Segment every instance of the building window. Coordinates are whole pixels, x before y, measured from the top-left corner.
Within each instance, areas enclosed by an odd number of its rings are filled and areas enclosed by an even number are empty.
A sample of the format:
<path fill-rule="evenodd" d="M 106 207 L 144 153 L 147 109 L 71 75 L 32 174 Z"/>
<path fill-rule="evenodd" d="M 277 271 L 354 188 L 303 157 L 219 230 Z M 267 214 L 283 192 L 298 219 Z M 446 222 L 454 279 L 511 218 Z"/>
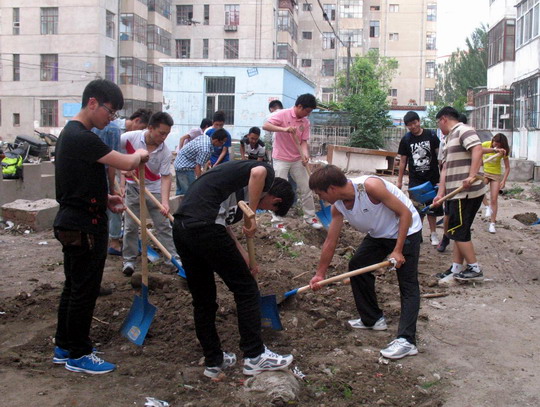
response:
<path fill-rule="evenodd" d="M 436 64 L 434 60 L 428 60 L 427 59 L 425 68 L 426 72 L 426 78 L 435 78 L 435 74 Z"/>
<path fill-rule="evenodd" d="M 40 103 L 41 110 L 40 121 L 40 127 L 58 127 L 58 100 L 41 100 Z"/>
<path fill-rule="evenodd" d="M 13 54 L 13 81 L 20 81 L 20 55 L 18 54 Z"/>
<path fill-rule="evenodd" d="M 311 67 L 312 65 L 312 60 L 310 59 L 302 59 L 301 62 L 301 66 L 304 67 Z"/>
<path fill-rule="evenodd" d="M 437 5 L 435 4 L 428 4 L 427 7 L 427 21 L 437 21 Z"/>
<path fill-rule="evenodd" d="M 426 88 L 425 91 L 425 102 L 434 102 L 435 100 L 435 90 L 431 88 Z"/>
<path fill-rule="evenodd" d="M 355 19 L 362 18 L 362 3 L 357 0 L 343 0 L 340 4 L 340 18 L 353 18 Z"/>
<path fill-rule="evenodd" d="M 209 40 L 207 39 L 203 39 L 202 56 L 203 59 L 208 59 L 209 57 Z"/>
<path fill-rule="evenodd" d="M 540 22 L 539 20 L 540 16 L 540 0 L 529 0 L 527 1 L 522 1 L 517 6 L 517 33 L 516 46 L 518 47 L 539 36 Z"/>
<path fill-rule="evenodd" d="M 20 125 L 20 114 L 18 113 L 13 113 L 13 126 L 15 127 L 19 127 Z"/>
<path fill-rule="evenodd" d="M 225 124 L 234 125 L 235 85 L 235 77 L 205 77 L 206 101 L 206 117 L 212 117 L 215 111 L 220 110 L 225 113 Z"/>
<path fill-rule="evenodd" d="M 503 61 L 513 61 L 515 58 L 515 46 L 514 42 L 515 36 L 515 20 L 511 19 L 507 19 L 500 22 L 489 31 L 488 36 L 488 66 L 492 66 Z"/>
<path fill-rule="evenodd" d="M 146 71 L 146 84 L 147 88 L 159 90 L 163 90 L 163 67 L 153 64 L 148 64 Z"/>
<path fill-rule="evenodd" d="M 376 12 L 380 11 L 380 6 L 374 5 L 375 6 L 370 6 L 370 11 Z"/>
<path fill-rule="evenodd" d="M 113 82 L 115 81 L 115 58 L 114 58 L 107 56 L 105 58 L 105 79 L 109 80 Z"/>
<path fill-rule="evenodd" d="M 388 96 L 393 97 L 397 97 L 397 89 L 389 89 L 388 94 Z"/>
<path fill-rule="evenodd" d="M 389 41 L 399 41 L 399 33 L 389 33 Z"/>
<path fill-rule="evenodd" d="M 334 35 L 333 32 L 323 32 L 322 44 L 322 48 L 325 49 L 335 49 L 336 40 Z"/>
<path fill-rule="evenodd" d="M 167 31 L 161 27 L 153 24 L 148 24 L 147 37 L 148 49 L 155 50 L 167 55 L 171 56 L 171 47 L 172 35 Z"/>
<path fill-rule="evenodd" d="M 297 39 L 297 25 L 290 11 L 288 10 L 278 10 L 278 31 L 284 31 L 289 32 L 293 40 L 296 41 Z"/>
<path fill-rule="evenodd" d="M 312 38 L 312 32 L 310 31 L 306 31 L 302 32 L 302 39 L 307 40 L 311 40 Z"/>
<path fill-rule="evenodd" d="M 41 54 L 40 73 L 40 81 L 58 81 L 58 54 Z"/>
<path fill-rule="evenodd" d="M 227 59 L 238 59 L 239 57 L 239 40 L 237 39 L 225 39 L 224 42 L 224 58 Z"/>
<path fill-rule="evenodd" d="M 171 0 L 149 0 L 147 1 L 148 5 L 148 11 L 154 11 L 160 14 L 165 17 L 165 18 L 170 19 L 171 15 Z"/>
<path fill-rule="evenodd" d="M 324 4 L 323 7 L 323 19 L 326 14 L 326 19 L 330 21 L 335 21 L 336 17 L 336 5 L 334 4 Z"/>
<path fill-rule="evenodd" d="M 389 12 L 392 13 L 398 13 L 399 11 L 399 4 L 390 4 L 389 7 Z"/>
<path fill-rule="evenodd" d="M 125 41 L 135 41 L 145 45 L 147 44 L 147 33 L 148 35 L 147 21 L 141 17 L 135 14 L 122 14 L 120 18 L 120 40 Z"/>
<path fill-rule="evenodd" d="M 236 4 L 226 4 L 225 7 L 225 25 L 228 26 L 238 26 L 239 24 L 240 5 Z"/>
<path fill-rule="evenodd" d="M 339 35 L 342 40 L 345 44 L 350 44 L 351 47 L 361 47 L 362 45 L 362 30 L 360 29 L 355 29 L 351 30 L 341 30 L 339 31 Z"/>
<path fill-rule="evenodd" d="M 177 5 L 176 7 L 177 15 L 176 24 L 179 25 L 192 25 L 193 13 L 193 5 Z"/>
<path fill-rule="evenodd" d="M 204 5 L 203 23 L 203 25 L 209 25 L 210 11 L 210 5 L 206 4 L 207 5 Z"/>
<path fill-rule="evenodd" d="M 303 11 L 312 11 L 312 4 L 310 3 L 303 3 Z"/>
<path fill-rule="evenodd" d="M 321 91 L 321 100 L 326 103 L 335 101 L 334 100 L 334 92 L 333 88 L 322 88 Z"/>
<path fill-rule="evenodd" d="M 280 59 L 287 60 L 292 66 L 296 66 L 297 64 L 297 55 L 291 46 L 287 43 L 278 43 L 277 46 L 277 58 L 275 59 Z"/>
<path fill-rule="evenodd" d="M 190 46 L 191 40 L 189 39 L 177 39 L 176 42 L 176 58 L 183 59 L 189 59 L 190 57 Z"/>
<path fill-rule="evenodd" d="M 134 85 L 143 87 L 147 87 L 146 86 L 147 63 L 137 58 L 129 57 L 120 57 L 119 60 L 119 83 L 123 85 Z"/>
<path fill-rule="evenodd" d="M 13 25 L 13 32 L 12 30 L 13 35 L 19 35 L 20 33 L 20 8 L 14 8 L 12 9 L 13 13 L 12 21 Z"/>
<path fill-rule="evenodd" d="M 115 14 L 109 11 L 106 11 L 106 36 L 110 38 L 115 38 Z"/>
<path fill-rule="evenodd" d="M 58 7 L 44 7 L 40 9 L 41 11 L 41 35 L 52 34 L 58 34 Z"/>
<path fill-rule="evenodd" d="M 432 32 L 428 32 L 426 35 L 426 50 L 436 50 L 436 33 Z"/>
<path fill-rule="evenodd" d="M 335 63 L 334 59 L 323 59 L 322 62 L 322 76 L 334 76 L 335 74 Z"/>
<path fill-rule="evenodd" d="M 380 34 L 379 29 L 380 31 L 380 22 L 378 21 L 370 21 L 370 38 L 378 38 Z"/>

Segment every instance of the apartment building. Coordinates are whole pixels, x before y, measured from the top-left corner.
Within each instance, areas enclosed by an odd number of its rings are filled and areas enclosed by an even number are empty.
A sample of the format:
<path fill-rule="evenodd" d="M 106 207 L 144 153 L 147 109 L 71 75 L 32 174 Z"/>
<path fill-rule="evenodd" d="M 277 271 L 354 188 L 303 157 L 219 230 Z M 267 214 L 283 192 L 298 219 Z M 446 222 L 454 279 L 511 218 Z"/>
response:
<path fill-rule="evenodd" d="M 171 0 L 59 0 L 55 2 L 24 0 L 4 0 L 0 7 L 0 58 L 1 64 L 0 95 L 0 135 L 6 140 L 11 140 L 21 134 L 33 134 L 34 129 L 57 134 L 68 120 L 78 112 L 83 89 L 88 82 L 97 78 L 106 78 L 117 82 L 122 88 L 126 102 L 123 114 L 128 115 L 139 107 L 150 107 L 157 111 L 161 109 L 163 83 L 163 71 L 158 59 L 171 56 Z"/>
<path fill-rule="evenodd" d="M 540 169 L 540 41 L 540 0 L 490 0 L 490 7 L 488 65 L 488 75 L 487 88 L 475 94 L 475 109 L 473 117 L 473 123 L 477 129 L 488 131 L 492 134 L 500 132 L 508 136 L 512 144 L 512 157 L 534 161 Z M 540 170 L 535 172 L 535 179 L 540 178 L 537 174 Z"/>
<path fill-rule="evenodd" d="M 312 0 L 259 0 L 255 1 L 241 0 L 217 0 L 208 5 L 190 0 L 175 0 L 176 22 L 173 29 L 177 58 L 234 59 L 242 60 L 275 59 L 286 60 L 317 84 L 316 95 L 325 102 L 335 99 L 335 78 L 339 71 L 345 71 L 350 57 L 361 56 L 371 49 L 378 49 L 381 55 L 397 58 L 399 64 L 398 75 L 392 83 L 388 98 L 392 104 L 405 105 L 421 105 L 433 102 L 435 83 L 437 0 L 324 0 L 320 2 Z"/>

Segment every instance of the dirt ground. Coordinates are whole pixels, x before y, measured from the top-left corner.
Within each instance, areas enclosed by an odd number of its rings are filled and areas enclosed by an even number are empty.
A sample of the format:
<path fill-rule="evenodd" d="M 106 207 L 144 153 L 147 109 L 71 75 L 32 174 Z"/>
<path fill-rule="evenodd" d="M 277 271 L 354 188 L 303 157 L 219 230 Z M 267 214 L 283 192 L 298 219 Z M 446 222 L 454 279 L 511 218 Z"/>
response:
<path fill-rule="evenodd" d="M 427 226 L 424 233 L 419 271 L 422 295 L 440 293 L 441 297 L 423 298 L 418 325 L 418 355 L 397 361 L 380 360 L 378 351 L 394 338 L 399 317 L 399 293 L 394 273 L 380 273 L 377 284 L 380 302 L 389 322 L 389 330 L 380 332 L 352 330 L 345 321 L 357 317 L 349 285 L 337 284 L 319 292 L 299 294 L 280 308 L 284 331 L 263 330 L 265 342 L 272 350 L 295 354 L 294 365 L 305 375 L 298 400 L 289 404 L 303 406 L 504 406 L 540 406 L 540 353 L 537 346 L 540 333 L 540 262 L 538 255 L 539 226 L 524 225 L 515 216 L 528 223 L 540 214 L 537 185 L 510 183 L 511 194 L 501 196 L 497 234 L 488 234 L 487 221 L 479 214 L 474 224 L 473 239 L 486 279 L 484 283 L 439 287 L 432 275 L 451 265 L 451 247 L 442 254 L 429 244 Z M 144 406 L 146 396 L 166 400 L 173 406 L 262 406 L 242 386 L 244 378 L 238 365 L 220 382 L 212 382 L 202 375 L 201 350 L 195 337 L 190 296 L 183 281 L 163 264 L 151 264 L 151 273 L 159 278 L 159 285 L 150 293 L 150 301 L 158 310 L 143 347 L 136 347 L 119 334 L 119 329 L 132 303 L 134 293 L 129 280 L 121 274 L 121 258 L 110 255 L 104 275 L 104 285 L 113 288 L 113 295 L 99 297 L 91 335 L 106 360 L 119 364 L 115 372 L 102 376 L 77 375 L 51 363 L 56 310 L 63 277 L 61 249 L 50 231 L 35 233 L 16 227 L 11 230 L 0 230 L 0 388 L 2 406 Z M 262 272 L 259 278 L 261 293 L 281 293 L 308 283 L 317 263 L 326 232 L 313 230 L 293 217 L 287 217 L 287 233 L 271 227 L 269 214 L 259 214 L 260 229 L 254 242 Z M 232 298 L 220 281 L 218 325 L 224 348 L 239 354 L 235 311 Z M 351 252 L 361 241 L 362 235 L 348 227 L 343 234 L 334 259 L 331 275 L 347 271 L 347 262 Z"/>

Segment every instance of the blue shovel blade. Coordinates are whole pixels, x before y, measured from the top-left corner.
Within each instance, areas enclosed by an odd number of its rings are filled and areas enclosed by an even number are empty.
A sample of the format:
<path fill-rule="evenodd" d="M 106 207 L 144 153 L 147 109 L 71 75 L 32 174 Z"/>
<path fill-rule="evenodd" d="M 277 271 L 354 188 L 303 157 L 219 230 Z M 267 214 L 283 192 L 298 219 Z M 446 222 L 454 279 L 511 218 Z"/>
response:
<path fill-rule="evenodd" d="M 157 308 L 148 302 L 148 287 L 144 286 L 142 288 L 142 296 L 136 295 L 135 294 L 132 306 L 122 326 L 120 331 L 122 335 L 135 344 L 139 346 L 142 346 L 153 319 L 156 312 Z"/>
<path fill-rule="evenodd" d="M 171 258 L 171 261 L 173 264 L 178 270 L 177 275 L 185 279 L 187 278 L 186 275 L 184 268 L 178 262 L 175 258 Z"/>
<path fill-rule="evenodd" d="M 270 328 L 276 330 L 282 330 L 283 328 L 282 324 L 280 320 L 279 313 L 277 305 L 276 296 L 274 295 L 266 295 L 260 297 L 261 321 L 262 327 L 266 328 Z"/>

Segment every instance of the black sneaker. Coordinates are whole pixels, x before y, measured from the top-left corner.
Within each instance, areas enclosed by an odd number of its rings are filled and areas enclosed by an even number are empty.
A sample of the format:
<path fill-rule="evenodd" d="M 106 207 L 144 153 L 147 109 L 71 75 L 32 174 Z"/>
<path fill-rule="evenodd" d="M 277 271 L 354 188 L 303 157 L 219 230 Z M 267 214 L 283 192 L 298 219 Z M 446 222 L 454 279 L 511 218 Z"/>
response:
<path fill-rule="evenodd" d="M 483 281 L 484 279 L 483 273 L 481 270 L 477 272 L 472 269 L 472 267 L 468 266 L 467 267 L 467 268 L 461 272 L 456 274 L 455 274 L 454 278 L 459 281 Z"/>
<path fill-rule="evenodd" d="M 435 274 L 435 277 L 439 279 L 442 279 L 452 274 L 452 265 L 450 268 L 443 272 Z"/>
<path fill-rule="evenodd" d="M 449 244 L 450 243 L 450 239 L 445 235 L 443 235 L 443 237 L 438 246 L 437 247 L 437 251 L 440 252 L 444 252 Z"/>

